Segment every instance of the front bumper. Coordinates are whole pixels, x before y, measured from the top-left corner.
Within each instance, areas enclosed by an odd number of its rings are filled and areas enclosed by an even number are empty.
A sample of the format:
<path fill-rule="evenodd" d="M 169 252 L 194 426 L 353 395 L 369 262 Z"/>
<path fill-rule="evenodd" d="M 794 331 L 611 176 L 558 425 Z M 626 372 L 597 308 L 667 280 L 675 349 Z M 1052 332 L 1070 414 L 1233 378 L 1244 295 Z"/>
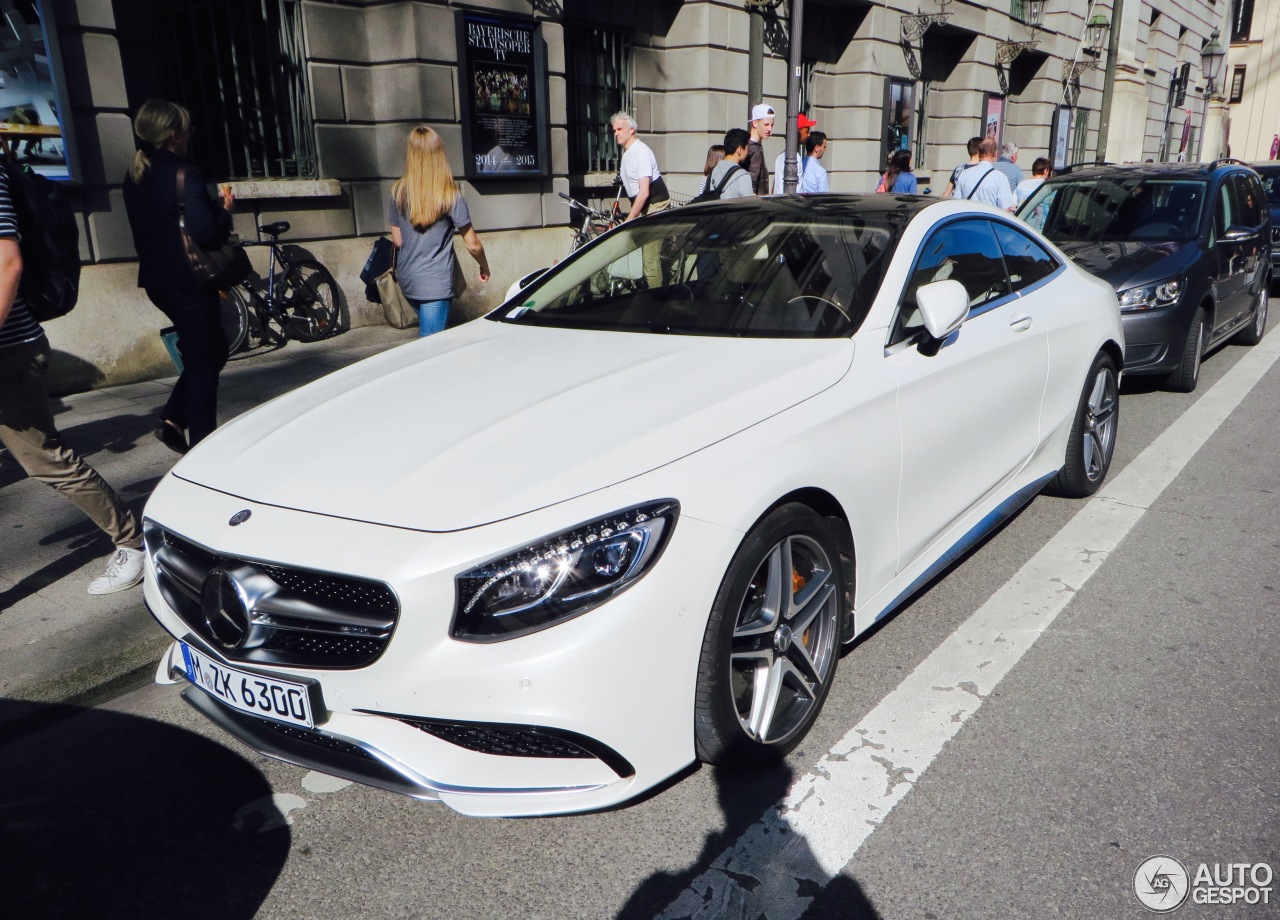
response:
<path fill-rule="evenodd" d="M 637 501 L 635 495 L 605 491 L 484 528 L 447 534 L 423 533 L 263 506 L 168 477 L 160 484 L 146 510 L 147 519 L 215 552 L 386 582 L 398 597 L 401 614 L 385 651 L 368 666 L 338 670 L 248 664 L 229 657 L 231 666 L 319 681 L 323 703 L 315 730 L 295 729 L 233 711 L 192 685 L 183 692 L 188 702 L 247 745 L 268 756 L 422 799 L 436 799 L 471 815 L 537 815 L 598 809 L 624 801 L 676 773 L 694 759 L 692 728 L 697 663 L 708 611 L 740 534 L 690 518 L 679 519 L 662 559 L 629 589 L 587 614 L 529 636 L 485 645 L 449 639 L 456 573 L 481 560 Z M 530 727 L 581 740 L 594 756 L 564 757 L 485 753 L 462 745 L 457 734 L 433 733 L 413 720 L 436 720 L 462 725 Z M 165 601 L 150 557 L 144 586 L 148 608 L 174 638 L 190 638 L 192 630 Z M 156 675 L 163 682 L 186 679 L 177 642 Z M 253 517 L 240 527 L 226 526 L 232 515 L 248 508 Z"/>
<path fill-rule="evenodd" d="M 1126 375 L 1149 375 L 1170 373 L 1176 369 L 1181 358 L 1190 318 L 1183 301 L 1172 308 L 1122 315 L 1125 345 L 1124 368 Z"/>

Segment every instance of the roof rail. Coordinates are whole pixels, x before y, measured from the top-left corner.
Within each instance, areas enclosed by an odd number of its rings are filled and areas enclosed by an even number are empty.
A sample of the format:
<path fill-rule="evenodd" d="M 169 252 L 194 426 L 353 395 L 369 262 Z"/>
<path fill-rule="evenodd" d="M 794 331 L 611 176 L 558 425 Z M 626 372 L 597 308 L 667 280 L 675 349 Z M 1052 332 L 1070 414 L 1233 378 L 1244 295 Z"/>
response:
<path fill-rule="evenodd" d="M 1064 175 L 1073 171 L 1083 169 L 1100 166 L 1106 166 L 1117 165 L 1109 161 L 1102 161 L 1090 160 L 1072 163 L 1058 170 L 1054 170 L 1054 175 Z"/>
<path fill-rule="evenodd" d="M 1210 170 L 1215 169 L 1221 165 L 1231 164 L 1244 166 L 1248 167 L 1252 165 L 1247 162 L 1234 157 L 1221 157 L 1212 161 L 1208 166 Z"/>

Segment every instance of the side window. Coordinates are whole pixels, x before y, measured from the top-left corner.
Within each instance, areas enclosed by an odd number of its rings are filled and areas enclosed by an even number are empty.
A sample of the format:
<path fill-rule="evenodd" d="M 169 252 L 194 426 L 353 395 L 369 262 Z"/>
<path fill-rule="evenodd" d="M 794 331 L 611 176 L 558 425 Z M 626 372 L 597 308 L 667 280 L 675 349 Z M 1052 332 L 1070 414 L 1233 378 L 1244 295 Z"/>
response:
<path fill-rule="evenodd" d="M 1231 185 L 1230 181 L 1224 181 L 1219 187 L 1214 208 L 1214 218 L 1210 243 L 1213 244 L 1232 225 L 1235 215 L 1234 201 L 1231 192 Z"/>
<path fill-rule="evenodd" d="M 1261 226 L 1264 220 L 1261 202 L 1263 198 L 1259 183 L 1251 176 L 1240 173 L 1233 176 L 1232 181 L 1236 194 L 1237 214 L 1235 223 L 1252 228 L 1257 228 Z"/>
<path fill-rule="evenodd" d="M 925 241 L 912 274 L 907 283 L 889 341 L 890 345 L 905 340 L 924 328 L 916 302 L 915 292 L 923 285 L 942 280 L 956 280 L 964 286 L 968 294 L 971 313 L 991 302 L 1012 293 L 1000 247 L 990 222 L 979 219 L 966 219 L 947 224 L 939 228 Z"/>
<path fill-rule="evenodd" d="M 1030 237 L 1009 225 L 997 222 L 993 224 L 996 237 L 1003 254 L 1012 290 L 1016 292 L 1025 289 L 1051 274 L 1058 268 L 1058 260 Z"/>

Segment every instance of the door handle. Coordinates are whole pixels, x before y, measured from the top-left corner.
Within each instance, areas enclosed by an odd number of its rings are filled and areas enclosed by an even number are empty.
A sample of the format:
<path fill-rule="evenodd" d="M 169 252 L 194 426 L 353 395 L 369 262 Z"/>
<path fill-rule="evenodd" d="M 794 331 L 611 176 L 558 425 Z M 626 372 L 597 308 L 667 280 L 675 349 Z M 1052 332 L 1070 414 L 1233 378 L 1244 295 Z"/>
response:
<path fill-rule="evenodd" d="M 1017 332 L 1021 332 L 1025 331 L 1031 327 L 1033 323 L 1032 317 L 1020 314 L 1015 316 L 1010 323 L 1010 328 Z"/>

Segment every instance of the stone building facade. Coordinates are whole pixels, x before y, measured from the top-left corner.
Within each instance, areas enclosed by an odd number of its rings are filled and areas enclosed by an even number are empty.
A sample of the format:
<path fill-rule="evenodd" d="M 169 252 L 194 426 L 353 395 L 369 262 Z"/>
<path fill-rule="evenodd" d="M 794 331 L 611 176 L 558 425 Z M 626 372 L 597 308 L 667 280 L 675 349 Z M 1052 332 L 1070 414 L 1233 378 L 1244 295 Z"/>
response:
<path fill-rule="evenodd" d="M 510 281 L 567 253 L 570 235 L 562 192 L 585 199 L 609 199 L 616 152 L 604 122 L 615 108 L 629 108 L 677 196 L 695 193 L 709 145 L 746 120 L 750 16 L 764 16 L 763 96 L 782 113 L 786 111 L 788 12 L 785 0 L 745 6 L 740 0 L 479 0 L 466 4 L 435 0 L 46 0 L 61 46 L 82 184 L 84 280 L 80 307 L 47 327 L 57 354 L 54 385 L 64 392 L 172 373 L 157 333 L 163 319 L 134 285 L 136 266 L 122 200 L 122 180 L 134 150 L 129 115 L 150 96 L 174 98 L 192 108 L 198 123 L 194 148 L 217 179 L 232 182 L 238 194 L 237 230 L 254 241 L 258 224 L 284 218 L 294 226 L 287 238 L 328 264 L 343 288 L 350 324 L 380 322 L 380 308 L 367 302 L 357 277 L 374 236 L 385 231 L 385 198 L 403 163 L 403 143 L 411 126 L 424 121 L 440 131 L 493 268 L 493 280 L 480 286 L 469 258 L 461 260 L 472 281 L 453 319 L 473 317 L 498 304 Z M 992 133 L 1023 148 L 1020 166 L 1050 152 L 1061 164 L 1095 159 L 1105 56 L 1086 49 L 1085 23 L 1092 14 L 1110 15 L 1108 2 L 1048 0 L 1042 24 L 1033 28 L 1025 0 L 980 3 L 958 0 L 805 0 L 802 107 L 830 137 L 826 164 L 834 192 L 870 192 L 890 148 L 912 148 L 921 185 L 939 195 L 972 135 Z M 545 50 L 549 176 L 520 180 L 466 179 L 456 23 L 459 9 L 536 20 Z M 1199 128 L 1199 49 L 1228 6 L 1213 0 L 1163 0 L 1155 17 L 1147 0 L 1127 0 L 1121 20 L 1115 96 L 1107 160 L 1157 159 L 1184 118 L 1166 113 L 1167 89 L 1183 63 L 1191 69 L 1186 106 Z M 766 147 L 769 163 L 784 147 L 782 118 Z"/>
<path fill-rule="evenodd" d="M 1280 144 L 1280 3 L 1275 0 L 1231 0 L 1229 24 L 1223 35 L 1231 41 L 1216 103 L 1223 119 L 1222 146 L 1233 156 L 1252 163 L 1277 158 L 1280 153 L 1273 153 Z"/>

